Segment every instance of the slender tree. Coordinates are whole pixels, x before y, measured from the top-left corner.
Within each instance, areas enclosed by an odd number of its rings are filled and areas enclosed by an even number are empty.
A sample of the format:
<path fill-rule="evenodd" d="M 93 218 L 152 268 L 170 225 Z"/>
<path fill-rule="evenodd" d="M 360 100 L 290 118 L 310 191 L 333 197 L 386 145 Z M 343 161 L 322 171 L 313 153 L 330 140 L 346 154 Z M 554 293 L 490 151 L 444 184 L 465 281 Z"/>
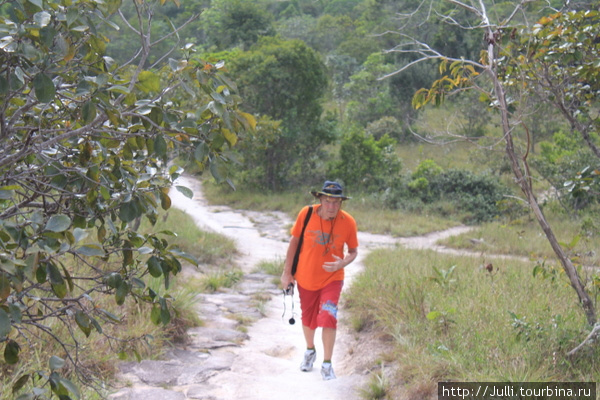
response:
<path fill-rule="evenodd" d="M 519 35 L 524 42 L 522 48 L 529 48 L 529 35 L 535 27 L 527 25 L 528 15 L 525 8 L 531 4 L 544 6 L 530 1 L 520 1 L 512 4 L 512 9 L 503 9 L 498 6 L 491 12 L 483 0 L 464 1 L 450 0 L 446 2 L 462 12 L 431 13 L 430 15 L 438 15 L 447 23 L 464 29 L 480 31 L 483 45 L 479 59 L 473 59 L 466 57 L 449 57 L 418 38 L 395 32 L 403 41 L 389 52 L 417 54 L 418 58 L 383 78 L 398 74 L 422 62 L 436 60 L 440 61 L 440 71 L 444 76 L 432 84 L 431 88 L 418 90 L 413 99 L 413 105 L 417 108 L 429 103 L 440 104 L 450 94 L 466 90 L 477 90 L 495 112 L 499 113 L 505 152 L 517 183 L 578 296 L 589 325 L 594 325 L 597 319 L 595 307 L 573 263 L 561 245 L 546 218 L 537 199 L 532 183 L 532 177 L 528 162 L 531 149 L 531 140 L 528 128 L 524 122 L 524 117 L 529 112 L 527 99 L 531 94 L 530 89 L 525 81 L 516 79 L 509 73 L 507 65 L 516 60 L 506 61 L 511 55 L 503 44 L 503 38 L 507 35 Z M 454 17 L 466 11 L 469 17 L 462 21 Z M 429 10 L 435 9 L 433 2 L 429 8 L 422 2 L 422 8 Z M 544 52 L 543 43 L 538 42 L 538 52 Z M 490 15 L 494 15 L 498 21 L 491 20 Z M 402 17 L 410 18 L 414 15 L 407 15 Z"/>

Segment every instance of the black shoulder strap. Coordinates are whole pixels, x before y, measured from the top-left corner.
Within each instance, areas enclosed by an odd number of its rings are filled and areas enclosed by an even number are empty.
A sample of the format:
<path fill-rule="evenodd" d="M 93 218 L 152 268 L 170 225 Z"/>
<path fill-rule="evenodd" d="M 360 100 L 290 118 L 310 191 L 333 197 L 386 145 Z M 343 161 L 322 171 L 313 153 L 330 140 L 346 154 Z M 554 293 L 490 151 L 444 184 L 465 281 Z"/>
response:
<path fill-rule="evenodd" d="M 292 266 L 292 276 L 296 275 L 297 266 L 299 258 L 300 251 L 303 243 L 304 235 L 305 230 L 309 220 L 313 211 L 313 206 L 311 205 L 308 209 L 307 215 L 306 215 L 301 233 L 299 240 L 298 246 L 295 253 Z"/>

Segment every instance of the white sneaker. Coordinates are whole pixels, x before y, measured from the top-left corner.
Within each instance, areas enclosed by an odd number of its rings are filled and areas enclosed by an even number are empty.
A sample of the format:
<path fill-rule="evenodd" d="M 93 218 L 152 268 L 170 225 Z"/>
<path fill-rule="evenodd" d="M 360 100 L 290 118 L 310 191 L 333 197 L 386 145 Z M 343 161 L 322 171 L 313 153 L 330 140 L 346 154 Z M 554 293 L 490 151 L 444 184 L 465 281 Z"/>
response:
<path fill-rule="evenodd" d="M 321 374 L 324 380 L 329 380 L 336 379 L 336 376 L 333 370 L 332 365 L 331 363 L 323 363 L 322 366 L 321 370 Z"/>
<path fill-rule="evenodd" d="M 311 371 L 313 367 L 313 365 L 316 359 L 316 351 L 314 350 L 306 350 L 304 356 L 303 360 L 301 364 L 300 369 L 301 371 L 306 372 Z"/>

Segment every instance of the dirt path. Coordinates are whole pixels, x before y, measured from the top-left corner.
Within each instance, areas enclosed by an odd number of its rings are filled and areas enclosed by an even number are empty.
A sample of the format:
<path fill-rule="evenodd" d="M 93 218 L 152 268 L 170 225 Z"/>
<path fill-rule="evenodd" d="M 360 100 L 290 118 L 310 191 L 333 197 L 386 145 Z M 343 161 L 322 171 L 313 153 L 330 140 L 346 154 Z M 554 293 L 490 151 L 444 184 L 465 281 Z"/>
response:
<path fill-rule="evenodd" d="M 189 214 L 199 226 L 225 235 L 235 240 L 241 255 L 237 261 L 247 277 L 237 291 L 199 296 L 201 318 L 208 321 L 207 326 L 193 329 L 194 342 L 186 348 L 174 350 L 162 361 L 123 364 L 121 379 L 127 386 L 111 396 L 115 400 L 177 400 L 194 399 L 215 400 L 244 399 L 253 400 L 308 399 L 347 400 L 360 399 L 358 391 L 367 379 L 366 371 L 379 356 L 378 350 L 369 348 L 354 335 L 344 323 L 344 312 L 340 310 L 340 325 L 333 361 L 338 379 L 324 382 L 320 375 L 320 357 L 310 373 L 299 372 L 299 364 L 305 347 L 300 324 L 288 325 L 290 303 L 288 298 L 286 318 L 282 320 L 283 300 L 280 290 L 271 283 L 270 277 L 251 272 L 260 260 L 284 259 L 289 237 L 289 228 L 292 221 L 283 213 L 264 213 L 232 210 L 223 206 L 209 206 L 202 197 L 199 182 L 182 176 L 177 183 L 191 189 L 195 195 L 193 199 L 188 199 L 176 190 L 171 191 L 173 205 Z M 373 248 L 400 244 L 413 248 L 435 248 L 441 251 L 434 243 L 441 238 L 464 232 L 467 228 L 462 227 L 418 238 L 400 239 L 359 232 L 359 258 L 347 268 L 345 286 L 351 285 L 354 277 L 363 267 L 364 256 Z M 257 314 L 248 301 L 257 292 L 268 292 L 273 296 L 261 311 L 264 316 L 251 325 L 246 334 L 240 332 L 231 318 L 225 318 L 227 313 Z M 301 317 L 296 294 L 294 307 L 297 321 Z M 317 340 L 317 353 L 322 355 L 322 347 Z"/>

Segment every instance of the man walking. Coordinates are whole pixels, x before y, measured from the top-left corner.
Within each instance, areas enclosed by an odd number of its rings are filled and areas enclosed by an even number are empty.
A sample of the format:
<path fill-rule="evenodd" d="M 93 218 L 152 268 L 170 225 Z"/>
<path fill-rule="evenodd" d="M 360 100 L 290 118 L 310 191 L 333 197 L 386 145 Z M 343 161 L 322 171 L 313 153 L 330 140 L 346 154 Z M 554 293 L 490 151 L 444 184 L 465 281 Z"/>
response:
<path fill-rule="evenodd" d="M 297 282 L 302 314 L 302 323 L 307 349 L 300 367 L 303 372 L 311 371 L 316 358 L 315 339 L 316 328 L 321 327 L 324 352 L 321 373 L 324 380 L 336 379 L 331 362 L 336 337 L 338 304 L 344 280 L 344 268 L 356 259 L 358 244 L 356 222 L 350 214 L 341 210 L 342 202 L 349 199 L 343 192 L 342 186 L 336 182 L 326 180 L 321 191 L 310 191 L 319 200 L 319 204 L 313 206 L 313 211 L 307 223 L 298 260 L 296 275 L 292 276 L 293 259 L 299 244 L 303 226 L 309 207 L 305 207 L 301 210 L 291 231 L 292 237 L 289 244 L 281 280 L 284 289 Z M 343 253 L 346 245 L 347 253 Z"/>

